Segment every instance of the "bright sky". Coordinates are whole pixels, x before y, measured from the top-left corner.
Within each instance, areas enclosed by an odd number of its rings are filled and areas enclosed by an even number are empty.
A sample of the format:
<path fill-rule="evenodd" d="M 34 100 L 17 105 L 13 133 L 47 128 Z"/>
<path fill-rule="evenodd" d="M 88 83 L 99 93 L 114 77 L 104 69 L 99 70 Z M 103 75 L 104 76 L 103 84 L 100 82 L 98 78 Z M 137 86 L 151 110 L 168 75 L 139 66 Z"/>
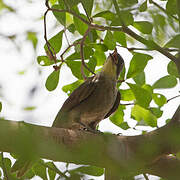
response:
<path fill-rule="evenodd" d="M 59 109 L 67 97 L 62 91 L 61 87 L 74 81 L 75 81 L 69 69 L 65 66 L 61 69 L 60 76 L 60 80 L 57 89 L 51 92 L 47 91 L 45 87 L 45 81 L 49 74 L 53 71 L 53 67 L 41 67 L 36 63 L 36 55 L 44 55 L 43 45 L 44 47 L 43 30 L 43 21 L 38 19 L 43 15 L 45 8 L 43 1 L 33 1 L 32 6 L 25 0 L 16 0 L 16 4 L 11 0 L 6 0 L 7 4 L 12 4 L 17 10 L 17 15 L 6 13 L 6 15 L 0 16 L 0 22 L 1 26 L 0 30 L 0 34 L 11 35 L 18 33 L 23 34 L 14 41 L 18 47 L 22 47 L 20 51 L 18 51 L 14 44 L 10 40 L 0 37 L 0 58 L 1 62 L 0 69 L 0 85 L 1 89 L 0 96 L 0 101 L 2 101 L 3 109 L 0 115 L 10 120 L 24 120 L 24 121 L 41 125 L 50 126 L 52 123 Z M 146 72 L 147 83 L 152 84 L 162 76 L 167 75 L 167 71 L 166 68 L 169 61 L 167 58 L 155 52 L 148 52 L 155 58 L 150 61 L 145 70 Z M 164 112 L 163 116 L 159 119 L 158 124 L 160 126 L 164 125 L 166 119 L 171 118 L 180 103 L 180 98 L 176 98 L 163 107 Z M 141 131 L 135 131 L 131 129 L 127 131 L 122 130 L 118 127 L 114 125 L 107 119 L 100 123 L 100 131 L 109 131 L 115 133 L 121 133 L 124 135 L 130 135 L 139 134 Z M 30 42 L 26 42 L 26 38 L 24 32 L 30 29 L 39 33 L 38 53 L 34 54 L 32 46 Z M 179 85 L 172 89 L 156 91 L 165 94 L 168 99 L 177 95 L 180 88 Z M 131 54 L 125 49 L 121 48 L 117 50 L 125 60 L 125 66 L 128 67 L 131 59 Z M 130 119 L 130 107 L 127 107 L 125 118 L 127 120 L 130 126 L 134 126 L 135 121 Z M 32 97 L 29 96 L 29 90 L 34 86 L 39 89 L 36 94 Z M 48 23 L 49 31 L 51 31 L 53 27 L 53 16 L 49 16 Z M 36 106 L 37 108 L 33 111 L 24 111 L 23 108 L 27 106 Z M 19 75 L 18 71 L 25 71 L 25 75 Z M 126 84 L 122 84 L 121 88 L 127 88 Z M 42 70 L 41 75 L 39 75 L 39 70 Z M 65 47 L 66 42 L 63 42 Z M 23 14 L 24 18 L 21 18 Z M 148 128 L 150 131 L 152 128 Z M 103 179 L 102 177 L 98 179 Z"/>

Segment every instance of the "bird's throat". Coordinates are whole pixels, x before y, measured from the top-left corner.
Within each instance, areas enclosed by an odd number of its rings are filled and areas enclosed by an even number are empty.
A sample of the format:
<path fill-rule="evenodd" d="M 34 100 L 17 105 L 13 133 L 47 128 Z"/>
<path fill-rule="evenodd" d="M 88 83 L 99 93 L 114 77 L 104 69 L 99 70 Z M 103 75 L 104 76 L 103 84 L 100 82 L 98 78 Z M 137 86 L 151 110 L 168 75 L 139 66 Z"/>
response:
<path fill-rule="evenodd" d="M 108 60 L 104 65 L 102 69 L 101 74 L 102 74 L 108 77 L 113 79 L 117 79 L 117 76 L 116 69 L 117 71 L 116 66 L 111 60 Z"/>

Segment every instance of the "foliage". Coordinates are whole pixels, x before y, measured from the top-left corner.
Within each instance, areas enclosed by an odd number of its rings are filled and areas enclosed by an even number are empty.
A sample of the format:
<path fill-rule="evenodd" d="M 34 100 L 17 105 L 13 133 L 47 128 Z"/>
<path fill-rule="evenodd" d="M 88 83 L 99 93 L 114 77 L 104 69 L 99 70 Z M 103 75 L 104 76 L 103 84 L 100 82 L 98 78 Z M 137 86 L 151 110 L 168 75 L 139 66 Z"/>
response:
<path fill-rule="evenodd" d="M 125 84 L 127 88 L 121 90 L 121 84 L 118 84 L 121 95 L 121 100 L 128 104 L 118 106 L 118 110 L 110 117 L 111 122 L 125 130 L 131 128 L 126 121 L 124 117 L 126 108 L 129 103 L 132 105 L 131 110 L 131 118 L 137 122 L 136 126 L 141 125 L 153 127 L 157 127 L 157 122 L 163 113 L 163 107 L 168 101 L 165 95 L 165 90 L 163 94 L 159 93 L 158 89 L 168 89 L 173 88 L 178 84 L 179 72 L 174 60 L 177 56 L 173 55 L 169 56 L 171 49 L 177 52 L 180 48 L 180 35 L 177 30 L 179 27 L 179 16 L 178 1 L 174 0 L 163 0 L 160 7 L 152 0 L 139 1 L 135 0 L 128 1 L 122 0 L 104 0 L 100 1 L 90 0 L 89 1 L 83 0 L 50 0 L 49 5 L 58 25 L 58 32 L 50 38 L 45 33 L 45 36 L 48 40 L 44 46 L 45 55 L 37 56 L 37 61 L 40 66 L 50 67 L 55 67 L 47 78 L 45 86 L 50 92 L 57 88 L 59 81 L 60 71 L 63 67 L 62 64 L 66 66 L 71 70 L 72 74 L 77 80 L 74 82 L 63 87 L 62 90 L 68 95 L 83 82 L 83 78 L 81 70 L 82 58 L 90 70 L 97 73 L 105 61 L 107 54 L 117 47 L 126 48 L 132 56 L 129 67 L 126 66 L 119 80 L 123 81 L 122 85 Z M 83 166 L 70 170 L 64 172 L 60 172 L 56 166 L 51 162 L 46 163 L 40 159 L 25 176 L 24 178 L 31 178 L 35 175 L 39 176 L 43 179 L 54 179 L 57 173 L 59 177 L 66 177 L 66 172 L 68 172 L 71 178 L 79 179 L 85 175 L 100 176 L 105 172 L 102 168 L 91 166 Z M 167 66 L 167 75 L 163 77 L 158 77 L 157 81 L 147 85 L 146 78 L 146 68 L 150 68 L 150 62 L 154 60 L 149 50 L 154 51 L 158 51 L 169 58 L 173 57 Z M 37 48 L 38 40 L 37 33 L 29 30 L 26 37 L 32 44 L 35 51 Z M 8 174 L 11 174 L 10 169 L 11 163 L 9 159 L 2 157 L 0 161 L 0 167 L 7 169 Z M 4 0 L 0 0 L 0 13 L 4 10 L 8 11 L 15 12 L 13 8 L 5 4 Z M 90 76 L 93 74 L 84 67 L 84 72 L 85 76 Z M 24 110 L 35 110 L 34 106 L 30 107 L 25 107 Z M 68 46 L 63 50 L 64 41 L 67 41 Z M 133 31 L 129 31 L 128 27 L 133 27 Z M 0 112 L 2 108 L 2 104 L 0 101 Z M 12 175 L 12 179 L 16 179 L 15 175 Z M 139 47 L 137 41 L 142 43 Z M 46 18 L 46 26 L 49 19 Z M 138 20 L 139 17 L 144 20 Z M 132 45 L 138 45 L 134 48 Z M 169 28 L 171 30 L 168 34 Z M 70 39 L 67 37 L 74 37 Z M 83 53 L 84 59 L 82 57 Z"/>

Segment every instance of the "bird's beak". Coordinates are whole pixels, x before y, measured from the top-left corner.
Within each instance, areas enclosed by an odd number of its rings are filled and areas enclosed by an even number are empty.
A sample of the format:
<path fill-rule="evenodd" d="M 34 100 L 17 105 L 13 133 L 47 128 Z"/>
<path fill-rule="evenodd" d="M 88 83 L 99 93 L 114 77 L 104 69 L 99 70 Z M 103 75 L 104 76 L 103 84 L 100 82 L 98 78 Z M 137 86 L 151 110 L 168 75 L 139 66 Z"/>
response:
<path fill-rule="evenodd" d="M 111 52 L 109 56 L 111 57 L 111 59 L 114 63 L 115 64 L 117 65 L 118 63 L 118 55 L 116 47 L 114 51 L 111 55 Z"/>

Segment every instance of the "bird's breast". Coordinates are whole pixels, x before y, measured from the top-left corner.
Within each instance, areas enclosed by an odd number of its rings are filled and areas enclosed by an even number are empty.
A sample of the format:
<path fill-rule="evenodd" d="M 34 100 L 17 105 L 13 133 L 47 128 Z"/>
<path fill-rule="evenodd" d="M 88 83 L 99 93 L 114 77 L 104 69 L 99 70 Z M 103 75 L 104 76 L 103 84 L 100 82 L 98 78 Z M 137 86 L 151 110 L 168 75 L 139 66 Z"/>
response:
<path fill-rule="evenodd" d="M 88 98 L 88 99 L 84 101 L 76 108 L 79 108 L 74 110 L 80 112 L 80 116 L 81 122 L 86 123 L 84 124 L 89 124 L 94 121 L 98 121 L 102 120 L 112 107 L 115 101 L 117 95 L 117 91 L 116 84 L 114 81 L 106 80 L 99 80 L 95 83 L 97 83 L 97 87 L 96 88 L 93 92 Z"/>

